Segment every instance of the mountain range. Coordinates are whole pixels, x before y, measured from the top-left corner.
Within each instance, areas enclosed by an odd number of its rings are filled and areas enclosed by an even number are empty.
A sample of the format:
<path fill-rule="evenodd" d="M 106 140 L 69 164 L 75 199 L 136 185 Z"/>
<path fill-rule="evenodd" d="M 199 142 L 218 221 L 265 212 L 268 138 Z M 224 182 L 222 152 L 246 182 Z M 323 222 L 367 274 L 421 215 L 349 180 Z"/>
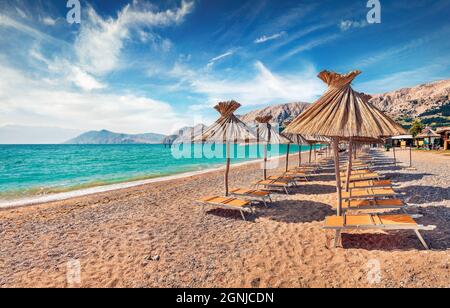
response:
<path fill-rule="evenodd" d="M 84 133 L 77 137 L 69 140 L 64 143 L 67 144 L 161 144 L 163 140 L 166 136 L 161 134 L 150 133 L 140 134 L 130 134 L 116 133 L 106 130 L 99 131 L 91 131 Z"/>

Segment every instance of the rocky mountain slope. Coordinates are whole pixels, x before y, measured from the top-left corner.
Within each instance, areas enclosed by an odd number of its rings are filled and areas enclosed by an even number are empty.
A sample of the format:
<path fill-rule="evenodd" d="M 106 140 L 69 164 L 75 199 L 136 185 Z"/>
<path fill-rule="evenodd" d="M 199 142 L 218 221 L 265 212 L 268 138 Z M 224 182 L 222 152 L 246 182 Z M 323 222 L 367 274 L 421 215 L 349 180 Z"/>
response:
<path fill-rule="evenodd" d="M 298 102 L 300 103 L 293 103 L 283 104 L 271 106 L 261 109 L 250 112 L 240 117 L 241 120 L 247 123 L 253 123 L 257 117 L 268 116 L 272 116 L 274 122 L 281 124 L 286 121 L 290 120 L 296 117 L 308 108 L 311 105 L 308 103 Z"/>
<path fill-rule="evenodd" d="M 425 84 L 410 88 L 406 88 L 395 91 L 382 94 L 374 95 L 371 101 L 374 105 L 395 119 L 410 117 L 412 118 L 425 115 L 433 110 L 439 109 L 443 106 L 449 104 L 450 98 L 450 80 L 443 80 L 436 82 Z"/>

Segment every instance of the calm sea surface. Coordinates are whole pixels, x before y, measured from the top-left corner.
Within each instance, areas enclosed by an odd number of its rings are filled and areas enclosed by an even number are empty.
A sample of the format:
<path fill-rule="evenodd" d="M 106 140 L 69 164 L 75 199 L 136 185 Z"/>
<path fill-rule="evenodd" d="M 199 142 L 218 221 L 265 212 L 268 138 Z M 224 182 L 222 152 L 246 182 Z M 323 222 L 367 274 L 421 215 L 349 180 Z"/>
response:
<path fill-rule="evenodd" d="M 162 145 L 0 145 L 0 199 L 4 200 L 62 192 L 91 187 L 136 180 L 147 179 L 223 166 L 225 161 L 222 146 L 215 148 L 208 145 L 191 145 L 187 147 L 174 149 L 166 148 Z M 252 146 L 235 146 L 233 163 L 241 162 L 261 158 L 263 154 L 262 147 Z M 285 154 L 287 146 L 279 145 L 269 148 L 269 156 L 277 156 Z M 291 146 L 291 153 L 298 152 L 299 146 Z M 301 151 L 309 149 L 305 146 Z"/>

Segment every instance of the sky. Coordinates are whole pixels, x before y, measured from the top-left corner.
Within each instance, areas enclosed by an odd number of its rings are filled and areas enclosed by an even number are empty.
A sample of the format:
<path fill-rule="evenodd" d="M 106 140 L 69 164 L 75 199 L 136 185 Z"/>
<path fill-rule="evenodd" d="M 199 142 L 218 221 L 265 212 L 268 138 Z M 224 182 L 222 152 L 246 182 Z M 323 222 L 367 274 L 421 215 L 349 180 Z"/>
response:
<path fill-rule="evenodd" d="M 369 11 L 366 0 L 348 1 L 318 0 L 165 0 L 161 1 L 125 0 L 114 1 L 94 0 L 81 1 L 81 23 L 70 24 L 67 20 L 66 0 L 0 0 L 0 125 L 51 126 L 85 131 L 105 129 L 126 133 L 154 132 L 168 134 L 184 126 L 215 121 L 218 115 L 212 108 L 219 101 L 235 99 L 242 104 L 241 113 L 275 104 L 301 101 L 313 102 L 326 91 L 326 86 L 316 77 L 320 71 L 326 69 L 344 73 L 356 69 L 363 72 L 354 82 L 354 89 L 367 93 L 381 93 L 450 77 L 450 0 L 381 0 L 381 24 L 369 24 L 366 17 Z"/>

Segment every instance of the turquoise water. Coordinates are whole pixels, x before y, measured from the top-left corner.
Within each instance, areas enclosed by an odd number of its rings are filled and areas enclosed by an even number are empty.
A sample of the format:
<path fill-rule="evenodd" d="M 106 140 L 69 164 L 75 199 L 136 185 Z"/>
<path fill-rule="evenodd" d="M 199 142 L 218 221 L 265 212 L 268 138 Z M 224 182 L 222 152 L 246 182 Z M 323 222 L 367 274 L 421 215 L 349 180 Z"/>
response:
<path fill-rule="evenodd" d="M 224 165 L 225 159 L 223 154 L 224 148 L 213 148 L 209 145 L 191 145 L 177 149 L 166 148 L 162 145 L 0 145 L 0 199 L 10 199 L 47 194 L 103 185 L 164 176 L 206 169 Z M 232 162 L 236 163 L 261 158 L 263 154 L 263 147 L 253 146 L 236 146 L 232 149 L 234 153 Z M 287 145 L 269 147 L 268 156 L 278 156 L 286 153 Z M 299 146 L 291 146 L 291 153 L 298 152 Z M 305 146 L 302 150 L 309 149 Z"/>

